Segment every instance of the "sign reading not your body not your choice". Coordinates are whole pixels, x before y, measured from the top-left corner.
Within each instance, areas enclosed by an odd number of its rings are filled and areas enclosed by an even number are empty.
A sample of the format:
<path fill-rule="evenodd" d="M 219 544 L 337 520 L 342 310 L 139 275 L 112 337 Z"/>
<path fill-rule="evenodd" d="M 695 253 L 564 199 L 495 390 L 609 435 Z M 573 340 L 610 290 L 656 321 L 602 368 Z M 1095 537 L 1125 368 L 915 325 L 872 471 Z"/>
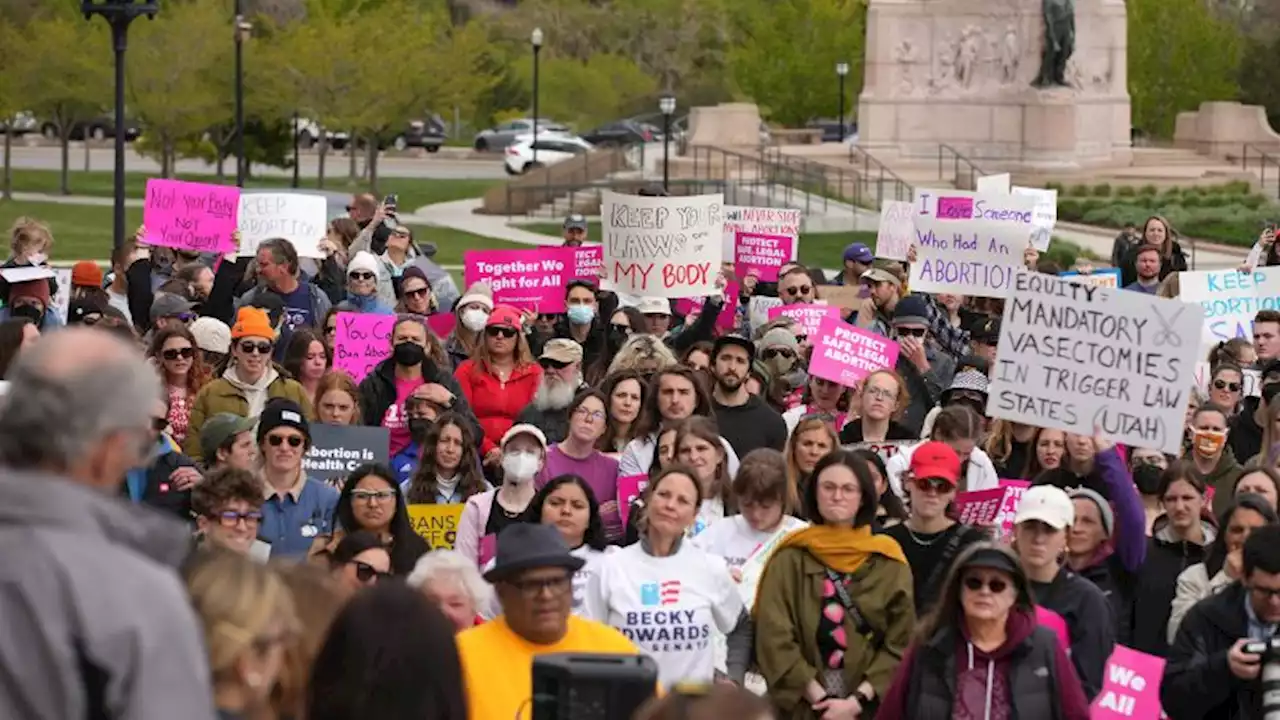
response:
<path fill-rule="evenodd" d="M 986 415 L 1092 437 L 1098 430 L 1119 443 L 1178 454 L 1198 351 L 1204 313 L 1198 306 L 1135 292 L 1076 284 L 1061 278 L 1019 270 L 1015 275 L 1003 321 Z"/>
<path fill-rule="evenodd" d="M 603 192 L 602 207 L 605 289 L 637 295 L 676 298 L 704 296 L 714 293 L 722 259 L 723 215 L 723 196 L 719 194 L 675 197 L 649 197 Z"/>

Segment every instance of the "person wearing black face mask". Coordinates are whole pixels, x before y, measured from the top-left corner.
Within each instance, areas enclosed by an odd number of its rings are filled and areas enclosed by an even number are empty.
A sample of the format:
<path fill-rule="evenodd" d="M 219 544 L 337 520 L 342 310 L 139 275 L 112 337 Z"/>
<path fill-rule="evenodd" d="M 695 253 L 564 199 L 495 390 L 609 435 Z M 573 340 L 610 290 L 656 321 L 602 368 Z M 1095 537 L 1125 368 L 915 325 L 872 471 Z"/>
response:
<path fill-rule="evenodd" d="M 44 331 L 63 324 L 56 314 L 50 310 L 51 304 L 48 280 L 38 279 L 23 282 L 13 283 L 10 287 L 7 307 L 0 309 L 0 320 L 15 318 L 27 318 L 40 330 Z"/>
<path fill-rule="evenodd" d="M 449 365 L 422 318 L 415 315 L 401 315 L 396 317 L 388 338 L 392 348 L 391 357 L 379 363 L 360 383 L 362 417 L 367 425 L 387 427 L 390 433 L 390 452 L 393 457 L 405 451 L 413 440 L 406 411 L 406 403 L 411 397 L 459 413 L 469 421 L 479 437 L 480 427 L 457 381 L 445 368 Z"/>
<path fill-rule="evenodd" d="M 1144 508 L 1146 535 L 1151 535 L 1153 523 L 1164 511 L 1160 504 L 1159 489 L 1160 479 L 1168 465 L 1168 458 L 1161 451 L 1137 448 L 1131 448 L 1129 454 L 1129 464 L 1132 477 Z"/>
<path fill-rule="evenodd" d="M 415 474 L 421 460 L 422 449 L 426 436 L 436 419 L 446 409 L 437 404 L 411 394 L 404 404 L 403 409 L 410 439 L 409 445 L 393 457 L 390 467 L 395 474 L 397 482 L 403 485 Z"/>
<path fill-rule="evenodd" d="M 1263 426 L 1266 422 L 1267 408 L 1280 391 L 1280 359 L 1272 359 L 1261 368 L 1261 397 L 1246 397 L 1242 402 L 1240 411 L 1228 424 L 1228 445 L 1237 458 L 1252 458 L 1262 450 Z"/>

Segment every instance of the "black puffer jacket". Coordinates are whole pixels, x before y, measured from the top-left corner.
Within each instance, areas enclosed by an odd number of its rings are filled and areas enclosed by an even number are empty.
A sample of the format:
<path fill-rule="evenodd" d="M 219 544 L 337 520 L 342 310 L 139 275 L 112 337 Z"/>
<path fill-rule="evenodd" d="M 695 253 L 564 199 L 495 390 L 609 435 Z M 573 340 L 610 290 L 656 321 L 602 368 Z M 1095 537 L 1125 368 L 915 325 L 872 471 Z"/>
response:
<path fill-rule="evenodd" d="M 1208 546 L 1216 535 L 1216 528 L 1207 520 L 1203 520 L 1204 545 L 1178 539 L 1172 534 L 1167 516 L 1162 515 L 1153 524 L 1152 535 L 1149 539 L 1145 562 L 1136 577 L 1132 621 L 1132 647 L 1142 652 L 1163 657 L 1168 653 L 1167 630 L 1178 576 L 1187 568 L 1203 561 Z"/>
<path fill-rule="evenodd" d="M 365 425 L 376 427 L 380 425 L 389 407 L 396 401 L 395 370 L 394 359 L 389 358 L 378 364 L 359 384 L 361 413 Z M 425 383 L 443 385 L 454 397 L 454 403 L 450 409 L 466 418 L 471 427 L 477 444 L 484 434 L 460 386 L 452 374 L 438 367 L 429 358 L 423 361 L 422 371 Z"/>
<path fill-rule="evenodd" d="M 1244 606 L 1247 592 L 1240 583 L 1236 582 L 1192 607 L 1183 620 L 1169 653 L 1160 688 L 1160 698 L 1165 712 L 1171 720 L 1199 720 L 1206 717 L 1215 720 L 1259 720 L 1263 717 L 1260 706 L 1262 695 L 1257 681 L 1242 680 L 1231 672 L 1227 659 L 1229 650 L 1237 640 L 1248 636 L 1248 624 Z"/>

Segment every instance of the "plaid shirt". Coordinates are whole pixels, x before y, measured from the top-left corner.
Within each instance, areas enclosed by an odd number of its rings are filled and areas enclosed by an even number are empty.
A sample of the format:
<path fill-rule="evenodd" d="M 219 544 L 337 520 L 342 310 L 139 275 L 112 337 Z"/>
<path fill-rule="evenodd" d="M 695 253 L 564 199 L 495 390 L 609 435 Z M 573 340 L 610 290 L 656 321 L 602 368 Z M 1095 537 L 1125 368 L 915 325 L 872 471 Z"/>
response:
<path fill-rule="evenodd" d="M 957 359 L 967 354 L 970 341 L 970 331 L 951 325 L 947 312 L 932 295 L 921 293 L 913 293 L 926 299 L 926 303 L 931 334 L 940 349 Z"/>

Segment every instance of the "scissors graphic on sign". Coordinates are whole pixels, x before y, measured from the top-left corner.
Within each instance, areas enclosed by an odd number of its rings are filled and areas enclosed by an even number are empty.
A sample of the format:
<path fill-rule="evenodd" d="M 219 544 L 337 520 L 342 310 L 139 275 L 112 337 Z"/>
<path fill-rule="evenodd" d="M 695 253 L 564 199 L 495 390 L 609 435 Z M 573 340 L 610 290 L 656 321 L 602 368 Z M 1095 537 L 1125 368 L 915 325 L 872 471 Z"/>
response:
<path fill-rule="evenodd" d="M 1157 346 L 1167 345 L 1171 347 L 1181 347 L 1182 343 L 1182 339 L 1177 333 L 1173 327 L 1181 315 L 1186 310 L 1185 306 L 1179 308 L 1171 317 L 1166 319 L 1161 313 L 1159 309 L 1153 307 L 1152 310 L 1162 328 L 1154 338 L 1154 345 Z"/>

